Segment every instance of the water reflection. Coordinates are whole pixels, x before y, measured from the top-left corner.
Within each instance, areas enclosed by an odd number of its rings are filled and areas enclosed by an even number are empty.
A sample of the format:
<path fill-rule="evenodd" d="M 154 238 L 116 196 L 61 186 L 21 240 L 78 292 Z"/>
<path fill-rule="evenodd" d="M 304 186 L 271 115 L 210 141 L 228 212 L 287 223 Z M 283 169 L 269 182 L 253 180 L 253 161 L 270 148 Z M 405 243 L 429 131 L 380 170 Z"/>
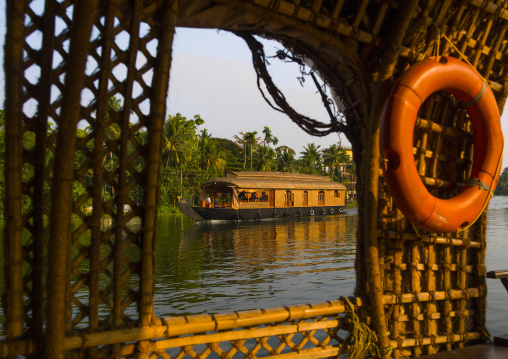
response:
<path fill-rule="evenodd" d="M 234 310 L 275 307 L 285 305 L 317 302 L 352 294 L 354 283 L 354 263 L 357 216 L 355 211 L 343 216 L 262 221 L 248 221 L 229 223 L 194 224 L 186 219 L 170 217 L 160 217 L 156 285 L 155 310 L 158 315 L 178 315 L 207 312 L 228 312 Z"/>
<path fill-rule="evenodd" d="M 321 218 L 282 219 L 271 221 L 260 221 L 229 223 L 196 224 L 190 219 L 173 216 L 159 216 L 155 305 L 155 313 L 159 316 L 171 316 L 200 313 L 218 313 L 244 309 L 267 308 L 297 304 L 319 302 L 353 294 L 355 279 L 354 267 L 355 239 L 358 218 L 355 211 L 345 215 Z M 488 270 L 508 269 L 508 242 L 505 237 L 508 232 L 508 197 L 494 196 L 488 208 L 487 247 L 486 265 Z M 487 327 L 492 335 L 508 334 L 508 314 L 505 310 L 508 299 L 508 294 L 499 280 L 488 279 L 487 284 Z M 2 245 L 0 248 L 0 289 L 3 293 L 4 285 Z M 86 301 L 87 291 L 76 294 L 80 300 Z M 3 308 L 0 306 L 0 329 L 4 321 Z M 101 278 L 101 288 L 110 283 L 108 279 Z M 134 307 L 129 314 L 135 315 Z"/>

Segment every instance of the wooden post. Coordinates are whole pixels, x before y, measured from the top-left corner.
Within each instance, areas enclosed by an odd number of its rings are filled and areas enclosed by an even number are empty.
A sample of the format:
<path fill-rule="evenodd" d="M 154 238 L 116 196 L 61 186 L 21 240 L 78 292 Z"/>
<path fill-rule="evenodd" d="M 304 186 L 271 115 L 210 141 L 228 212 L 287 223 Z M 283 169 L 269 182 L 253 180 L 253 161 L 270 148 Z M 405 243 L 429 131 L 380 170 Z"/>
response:
<path fill-rule="evenodd" d="M 6 164 L 5 168 L 6 192 L 5 209 L 6 213 L 4 235 L 5 276 L 6 284 L 5 294 L 3 303 L 6 317 L 5 332 L 7 338 L 13 338 L 22 334 L 24 322 L 22 266 L 22 210 L 21 205 L 22 183 L 22 136 L 21 132 L 22 116 L 23 53 L 24 11 L 24 1 L 7 1 L 7 33 L 5 47 L 5 85 L 6 107 L 5 111 L 6 129 L 5 135 L 6 149 Z"/>
<path fill-rule="evenodd" d="M 411 20 L 418 1 L 411 0 L 401 3 L 398 17 L 394 24 L 392 33 L 388 42 L 391 46 L 384 54 L 382 61 L 382 67 L 373 97 L 366 142 L 366 158 L 364 167 L 366 176 L 364 203 L 366 217 L 364 223 L 364 228 L 366 256 L 366 265 L 369 293 L 371 301 L 371 315 L 373 319 L 373 328 L 379 335 L 388 333 L 384 310 L 382 280 L 379 265 L 379 253 L 377 232 L 378 204 L 378 185 L 380 164 L 379 163 L 379 133 L 380 121 L 385 101 L 389 93 L 391 85 L 391 78 L 399 56 L 399 48 Z M 382 335 L 379 339 L 378 346 L 382 349 L 390 347 L 389 336 Z"/>

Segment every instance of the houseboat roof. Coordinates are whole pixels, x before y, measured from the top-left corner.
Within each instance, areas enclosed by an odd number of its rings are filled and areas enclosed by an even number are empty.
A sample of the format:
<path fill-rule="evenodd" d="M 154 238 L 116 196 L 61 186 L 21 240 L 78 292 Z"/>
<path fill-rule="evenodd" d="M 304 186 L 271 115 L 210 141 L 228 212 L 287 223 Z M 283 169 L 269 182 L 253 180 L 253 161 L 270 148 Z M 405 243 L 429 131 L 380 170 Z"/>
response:
<path fill-rule="evenodd" d="M 279 172 L 257 171 L 234 171 L 228 170 L 226 177 L 229 178 L 239 178 L 262 179 L 276 179 L 293 180 L 316 181 L 321 181 L 332 182 L 330 178 L 327 176 L 314 175 L 297 173 L 285 172 Z"/>
<path fill-rule="evenodd" d="M 346 188 L 343 184 L 332 181 L 329 177 L 325 176 L 311 175 L 295 173 L 278 172 L 228 171 L 228 177 L 212 179 L 207 181 L 202 184 L 202 189 L 213 187 L 214 189 L 236 188 L 253 190 L 264 189 L 306 190 L 304 189 L 317 190 L 345 190 Z"/>

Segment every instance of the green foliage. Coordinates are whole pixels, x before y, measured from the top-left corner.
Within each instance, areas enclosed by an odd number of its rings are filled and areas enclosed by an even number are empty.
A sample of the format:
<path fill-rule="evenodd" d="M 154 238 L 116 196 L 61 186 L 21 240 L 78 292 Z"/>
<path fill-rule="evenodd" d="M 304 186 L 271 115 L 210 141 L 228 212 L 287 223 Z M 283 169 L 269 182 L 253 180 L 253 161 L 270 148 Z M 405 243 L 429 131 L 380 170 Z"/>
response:
<path fill-rule="evenodd" d="M 495 190 L 494 195 L 500 195 L 504 196 L 508 195 L 508 167 L 505 167 L 502 172 L 500 176 L 499 181 L 497 185 Z"/>
<path fill-rule="evenodd" d="M 340 165 L 348 163 L 351 161 L 348 155 L 346 150 L 344 148 L 338 147 L 335 144 L 326 149 L 323 152 L 323 164 L 331 169 L 330 171 L 332 180 L 334 179 L 334 174 L 336 179 L 338 178 L 335 170 Z"/>
<path fill-rule="evenodd" d="M 262 130 L 263 137 L 257 137 L 259 131 L 242 132 L 234 136 L 234 140 L 213 137 L 206 128 L 200 128 L 206 122 L 197 114 L 191 120 L 178 113 L 167 117 L 163 130 L 163 151 L 161 167 L 161 184 L 160 211 L 167 213 L 174 213 L 178 205 L 178 197 L 182 196 L 191 199 L 196 205 L 199 198 L 201 184 L 209 179 L 225 176 L 227 170 L 242 170 L 298 172 L 312 174 L 325 174 L 325 166 L 329 166 L 329 171 L 333 179 L 339 179 L 338 165 L 344 166 L 344 162 L 350 162 L 345 150 L 334 145 L 323 151 L 318 144 L 307 144 L 298 160 L 294 150 L 286 146 L 272 147 L 278 145 L 278 140 L 267 125 Z M 122 129 L 114 122 L 111 122 L 106 131 L 106 137 L 102 162 L 105 171 L 111 172 L 119 168 L 119 159 L 111 150 L 121 137 Z M 79 169 L 86 165 L 90 155 L 94 150 L 94 140 L 91 127 L 84 129 L 78 129 L 76 133 L 78 140 L 85 142 L 86 151 L 77 151 L 75 155 L 75 168 Z M 5 124 L 4 111 L 0 109 L 0 193 L 5 194 L 4 166 L 5 152 Z M 146 145 L 149 139 L 145 128 L 138 128 L 131 124 L 131 132 L 135 128 L 134 139 L 128 143 L 128 155 L 132 156 L 140 145 Z M 86 193 L 88 185 L 93 185 L 93 169 L 89 168 L 84 174 L 84 182 L 74 182 L 73 187 L 73 197 L 76 201 Z M 107 119 L 118 114 L 122 106 L 120 100 L 113 97 L 108 103 Z M 35 150 L 35 132 L 25 131 L 23 139 L 23 147 L 29 151 Z M 138 185 L 130 189 L 129 195 L 135 203 L 141 204 L 143 200 L 143 188 Z M 108 183 L 102 187 L 102 199 L 109 202 L 115 195 L 115 188 Z M 135 172 L 140 173 L 146 165 L 144 156 L 137 156 L 132 163 Z M 27 183 L 34 177 L 34 170 L 29 164 L 23 168 L 23 181 Z M 23 199 L 24 213 L 31 209 L 31 201 L 26 195 Z M 48 150 L 46 158 L 46 166 L 54 160 L 54 154 Z M 506 179 L 505 187 L 508 192 L 508 172 L 505 168 L 503 175 Z M 55 135 L 52 126 L 48 123 L 48 136 Z M 91 197 L 82 206 L 92 205 Z M 129 173 L 127 175 L 129 181 L 136 173 Z M 3 213 L 3 200 L 0 204 L 0 214 Z M 49 188 L 45 188 L 45 193 L 49 194 Z M 503 188 L 501 182 L 497 189 Z"/>

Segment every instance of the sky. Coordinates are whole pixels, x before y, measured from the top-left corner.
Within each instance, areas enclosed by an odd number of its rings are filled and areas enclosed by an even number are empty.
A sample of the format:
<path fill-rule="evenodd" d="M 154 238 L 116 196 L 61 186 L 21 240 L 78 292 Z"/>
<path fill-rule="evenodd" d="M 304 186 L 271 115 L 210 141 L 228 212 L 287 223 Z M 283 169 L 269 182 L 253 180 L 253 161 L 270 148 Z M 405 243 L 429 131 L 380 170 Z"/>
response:
<path fill-rule="evenodd" d="M 252 66 L 250 51 L 243 40 L 228 32 L 212 30 L 178 28 L 174 42 L 173 61 L 171 71 L 168 106 L 169 114 L 179 112 L 188 118 L 198 114 L 205 120 L 204 126 L 215 137 L 233 139 L 233 135 L 243 132 L 257 131 L 259 136 L 263 136 L 262 131 L 264 126 L 268 126 L 279 140 L 279 145 L 286 145 L 300 153 L 305 145 L 313 142 L 323 149 L 339 142 L 348 147 L 349 143 L 344 135 L 332 134 L 325 137 L 314 137 L 307 134 L 289 119 L 286 115 L 272 109 L 264 100 L 257 87 L 256 76 Z M 329 119 L 315 87 L 308 78 L 303 88 L 297 78 L 300 74 L 297 66 L 274 59 L 270 59 L 269 72 L 292 106 L 303 114 L 328 123 Z M 277 42 L 263 40 L 267 54 L 274 54 L 277 48 L 283 48 Z"/>
<path fill-rule="evenodd" d="M 173 59 L 167 106 L 167 114 L 179 113 L 188 118 L 192 118 L 198 113 L 205 121 L 204 127 L 215 137 L 227 138 L 233 140 L 233 136 L 242 132 L 258 131 L 258 136 L 263 136 L 262 131 L 264 126 L 268 126 L 279 140 L 279 145 L 291 146 L 299 156 L 305 145 L 314 143 L 323 149 L 337 143 L 349 147 L 349 143 L 344 135 L 332 134 L 325 137 L 314 137 L 307 134 L 283 114 L 272 109 L 261 96 L 256 84 L 256 78 L 251 62 L 251 54 L 244 41 L 228 32 L 212 30 L 177 28 L 173 49 Z M 269 68 L 273 78 L 290 102 L 301 113 L 328 123 L 328 118 L 315 87 L 307 81 L 304 88 L 297 79 L 299 73 L 296 66 L 282 63 L 274 58 Z M 3 54 L 5 31 L 5 2 L 0 2 L 0 44 L 1 48 L 0 89 L 0 108 L 3 108 L 5 89 L 4 85 Z M 275 49 L 282 47 L 276 43 L 264 41 L 268 54 L 274 54 Z M 504 134 L 508 133 L 508 111 L 501 118 Z M 508 155 L 505 150 L 502 167 L 508 167 Z"/>

